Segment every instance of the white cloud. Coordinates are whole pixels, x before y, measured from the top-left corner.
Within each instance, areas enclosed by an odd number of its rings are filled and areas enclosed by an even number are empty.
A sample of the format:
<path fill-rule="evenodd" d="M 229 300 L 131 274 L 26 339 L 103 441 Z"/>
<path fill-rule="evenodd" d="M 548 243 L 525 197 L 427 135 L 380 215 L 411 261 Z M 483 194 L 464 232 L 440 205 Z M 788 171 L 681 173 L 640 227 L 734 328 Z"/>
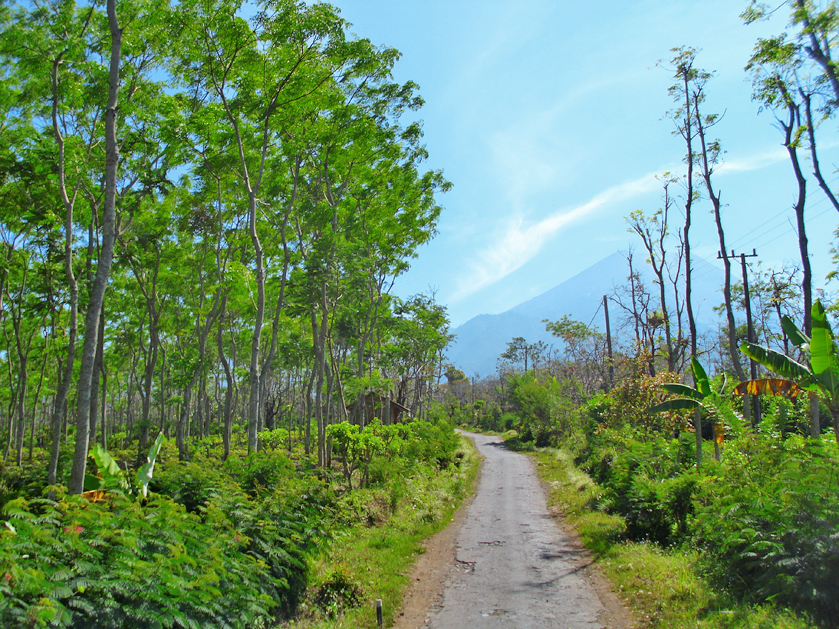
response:
<path fill-rule="evenodd" d="M 539 252 L 547 240 L 567 224 L 585 217 L 594 211 L 606 205 L 624 201 L 636 196 L 652 191 L 659 185 L 654 173 L 650 173 L 635 180 L 606 189 L 587 202 L 574 208 L 561 210 L 534 224 L 525 227 L 521 219 L 507 226 L 504 236 L 497 242 L 478 253 L 477 258 L 470 266 L 470 271 L 461 280 L 452 301 L 458 301 L 500 280 L 522 266 Z"/>
<path fill-rule="evenodd" d="M 739 159 L 730 160 L 726 160 L 717 168 L 716 172 L 720 174 L 742 172 L 757 170 L 776 164 L 789 158 L 786 149 L 782 148 L 772 150 L 756 154 Z"/>
<path fill-rule="evenodd" d="M 660 186 L 656 175 L 664 171 L 660 170 L 619 185 L 613 186 L 601 192 L 584 204 L 568 209 L 560 210 L 537 222 L 526 226 L 521 218 L 510 222 L 497 242 L 480 251 L 469 266 L 469 270 L 460 280 L 451 301 L 457 302 L 499 281 L 525 264 L 537 255 L 548 240 L 569 223 L 582 219 L 604 206 L 624 202 L 641 195 L 651 192 Z M 777 163 L 787 158 L 785 149 L 774 149 L 722 163 L 717 170 L 718 174 L 759 170 Z M 673 165 L 669 172 L 677 172 L 681 166 Z"/>

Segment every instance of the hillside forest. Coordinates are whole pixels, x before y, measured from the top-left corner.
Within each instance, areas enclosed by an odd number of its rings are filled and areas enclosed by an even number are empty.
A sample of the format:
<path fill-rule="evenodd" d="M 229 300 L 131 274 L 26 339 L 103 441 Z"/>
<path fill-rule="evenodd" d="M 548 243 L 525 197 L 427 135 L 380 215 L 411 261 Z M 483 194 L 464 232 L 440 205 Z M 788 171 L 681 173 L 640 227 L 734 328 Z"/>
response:
<path fill-rule="evenodd" d="M 818 146 L 830 143 L 839 88 L 834 55 L 839 18 L 835 4 L 790 0 L 782 5 L 790 21 L 777 37 L 758 40 L 747 68 L 760 107 L 773 112 L 797 187 L 795 264 L 771 270 L 729 252 L 716 173 L 725 150 L 713 132 L 724 119 L 705 105 L 714 80 L 692 48 L 674 49 L 670 61 L 674 153 L 684 155 L 684 172 L 662 174 L 662 205 L 626 217 L 640 247 L 628 257 L 628 280 L 603 302 L 612 311 L 613 330 L 561 316 L 545 322 L 555 346 L 512 338 L 494 376 L 474 380 L 444 360 L 450 321 L 433 291 L 404 298 L 393 295 L 394 281 L 435 233 L 448 180 L 423 163 L 428 158 L 415 112 L 424 105 L 416 84 L 393 80 L 399 52 L 353 35 L 334 6 L 290 0 L 108 0 L 90 3 L 48 0 L 0 3 L 0 447 L 0 625 L 12 627 L 325 627 L 345 616 L 349 626 L 374 627 L 369 616 L 352 616 L 373 598 L 384 598 L 390 624 L 420 539 L 446 523 L 475 478 L 477 461 L 454 424 L 502 433 L 510 447 L 547 453 L 572 469 L 579 495 L 597 523 L 588 541 L 599 554 L 617 548 L 689 557 L 689 569 L 734 605 L 798 626 L 837 627 L 839 612 L 839 356 L 831 323 L 838 304 L 813 288 L 810 259 L 807 238 L 807 204 L 814 187 L 839 212 L 829 167 L 820 163 Z M 691 226 L 710 219 L 716 227 L 724 273 L 718 331 L 698 331 L 692 312 Z M 705 626 L 729 626 L 713 600 L 699 610 Z M 742 14 L 746 22 L 785 16 L 754 2 Z M 656 281 L 646 286 L 636 269 L 649 264 Z M 644 626 L 675 626 L 652 613 Z"/>

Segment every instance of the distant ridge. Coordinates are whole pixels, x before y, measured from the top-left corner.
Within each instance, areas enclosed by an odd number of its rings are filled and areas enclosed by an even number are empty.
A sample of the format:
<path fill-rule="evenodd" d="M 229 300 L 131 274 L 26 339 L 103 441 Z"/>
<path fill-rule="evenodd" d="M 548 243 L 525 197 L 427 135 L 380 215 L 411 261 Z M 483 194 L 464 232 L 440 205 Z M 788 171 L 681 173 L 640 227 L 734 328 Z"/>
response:
<path fill-rule="evenodd" d="M 611 295 L 615 287 L 626 285 L 629 273 L 625 252 L 618 251 L 551 289 L 502 313 L 478 315 L 453 330 L 457 338 L 447 351 L 448 360 L 468 375 L 486 376 L 495 373 L 497 359 L 512 338 L 518 336 L 524 337 L 528 342 L 543 341 L 550 344 L 556 341 L 545 329 L 543 319 L 557 320 L 566 315 L 600 329 L 604 328 L 602 313 L 598 313 L 603 295 Z M 720 288 L 723 281 L 723 270 L 699 258 L 694 260 L 693 291 L 695 312 L 698 326 L 709 330 L 717 325 L 717 317 L 712 308 L 722 301 Z M 651 270 L 639 254 L 637 269 L 648 288 L 653 288 Z M 614 327 L 624 314 L 610 307 L 610 315 Z"/>

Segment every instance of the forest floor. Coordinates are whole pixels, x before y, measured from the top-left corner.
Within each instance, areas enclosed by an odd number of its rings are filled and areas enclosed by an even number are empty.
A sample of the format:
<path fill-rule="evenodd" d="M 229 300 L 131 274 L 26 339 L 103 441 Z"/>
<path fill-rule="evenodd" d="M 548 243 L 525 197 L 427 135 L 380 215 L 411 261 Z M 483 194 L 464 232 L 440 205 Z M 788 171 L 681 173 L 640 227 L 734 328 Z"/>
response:
<path fill-rule="evenodd" d="M 499 437 L 462 433 L 471 438 L 484 459 L 476 493 L 472 501 L 459 510 L 448 527 L 424 543 L 425 551 L 414 567 L 402 611 L 394 626 L 398 629 L 415 629 L 422 627 L 453 629 L 464 626 L 533 628 L 564 627 L 571 629 L 629 628 L 633 626 L 632 618 L 592 563 L 592 559 L 573 532 L 548 508 L 543 487 L 530 458 L 510 451 Z"/>

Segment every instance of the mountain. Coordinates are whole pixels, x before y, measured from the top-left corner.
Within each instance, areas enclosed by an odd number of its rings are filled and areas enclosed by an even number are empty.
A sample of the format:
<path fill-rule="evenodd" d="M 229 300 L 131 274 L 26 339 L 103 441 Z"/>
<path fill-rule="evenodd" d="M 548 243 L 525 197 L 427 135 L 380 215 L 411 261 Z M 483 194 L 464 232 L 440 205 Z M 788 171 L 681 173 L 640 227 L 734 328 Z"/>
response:
<path fill-rule="evenodd" d="M 543 341 L 550 344 L 558 340 L 545 330 L 543 319 L 558 320 L 565 315 L 603 330 L 605 325 L 602 309 L 603 295 L 612 295 L 616 288 L 628 286 L 628 266 L 625 252 L 615 252 L 580 273 L 551 289 L 500 314 L 479 315 L 452 330 L 457 337 L 447 351 L 448 360 L 468 375 L 489 375 L 495 372 L 497 359 L 512 338 L 519 336 L 530 342 Z M 698 328 L 702 331 L 716 328 L 718 319 L 712 308 L 722 302 L 723 270 L 698 257 L 694 261 L 693 284 L 694 310 Z M 633 263 L 649 290 L 657 290 L 650 267 L 638 256 Z M 623 312 L 610 300 L 610 317 L 613 334 L 617 334 Z"/>

